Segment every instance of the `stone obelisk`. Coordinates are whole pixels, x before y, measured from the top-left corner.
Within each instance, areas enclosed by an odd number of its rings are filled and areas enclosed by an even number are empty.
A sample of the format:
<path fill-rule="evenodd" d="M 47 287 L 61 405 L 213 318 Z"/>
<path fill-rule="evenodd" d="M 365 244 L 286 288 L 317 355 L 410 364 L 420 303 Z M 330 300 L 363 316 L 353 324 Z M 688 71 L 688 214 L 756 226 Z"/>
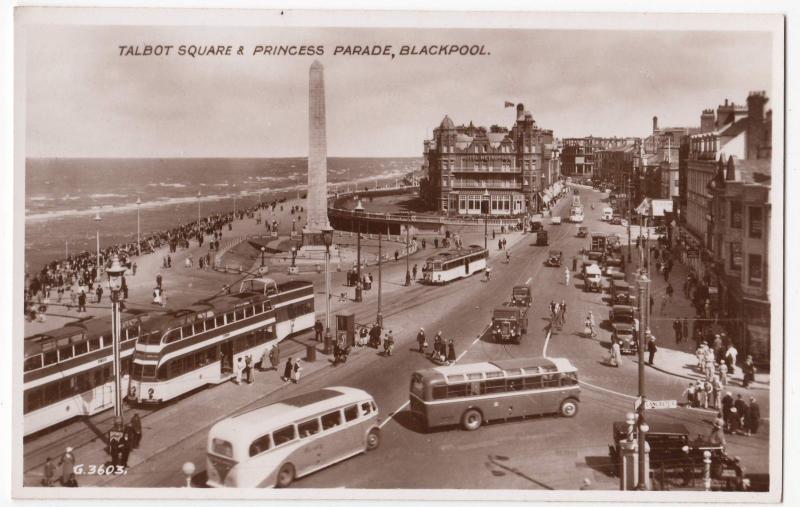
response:
<path fill-rule="evenodd" d="M 327 157 L 326 134 L 326 120 L 323 65 L 315 60 L 310 67 L 309 76 L 309 138 L 307 208 L 307 223 L 303 230 L 303 251 L 315 250 L 321 247 L 324 251 L 324 243 L 320 232 L 330 228 L 327 212 Z"/>

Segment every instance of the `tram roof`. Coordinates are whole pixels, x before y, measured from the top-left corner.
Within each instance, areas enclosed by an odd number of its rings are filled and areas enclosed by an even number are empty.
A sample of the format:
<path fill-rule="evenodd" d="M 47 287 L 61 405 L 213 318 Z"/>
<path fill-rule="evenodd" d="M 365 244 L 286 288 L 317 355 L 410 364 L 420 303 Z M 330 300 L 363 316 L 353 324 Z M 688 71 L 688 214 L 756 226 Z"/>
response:
<path fill-rule="evenodd" d="M 473 254 L 485 250 L 481 245 L 470 245 L 460 249 L 451 249 L 447 251 L 438 253 L 427 258 L 426 261 L 445 261 Z"/>
<path fill-rule="evenodd" d="M 223 420 L 216 424 L 212 431 L 214 435 L 224 438 L 248 439 L 255 437 L 315 415 L 325 410 L 333 409 L 343 404 L 360 402 L 373 399 L 367 392 L 351 387 L 338 386 L 326 388 L 295 396 L 263 406 L 254 408 L 242 413 Z M 329 401 L 339 398 L 334 404 Z"/>

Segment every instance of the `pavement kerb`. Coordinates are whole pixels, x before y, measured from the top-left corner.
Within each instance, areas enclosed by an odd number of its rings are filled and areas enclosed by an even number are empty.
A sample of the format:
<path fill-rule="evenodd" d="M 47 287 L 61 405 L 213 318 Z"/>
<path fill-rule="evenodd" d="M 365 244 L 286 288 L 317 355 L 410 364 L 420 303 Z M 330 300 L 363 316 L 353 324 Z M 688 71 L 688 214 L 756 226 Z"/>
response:
<path fill-rule="evenodd" d="M 677 377 L 682 378 L 693 381 L 699 380 L 699 377 L 695 377 L 669 370 L 655 365 L 651 365 L 645 361 L 645 366 L 666 374 Z M 758 390 L 762 390 L 769 391 L 768 387 L 750 387 L 750 389 Z M 638 358 L 628 357 L 631 362 L 638 364 Z M 752 384 L 769 385 L 762 382 L 754 381 Z"/>

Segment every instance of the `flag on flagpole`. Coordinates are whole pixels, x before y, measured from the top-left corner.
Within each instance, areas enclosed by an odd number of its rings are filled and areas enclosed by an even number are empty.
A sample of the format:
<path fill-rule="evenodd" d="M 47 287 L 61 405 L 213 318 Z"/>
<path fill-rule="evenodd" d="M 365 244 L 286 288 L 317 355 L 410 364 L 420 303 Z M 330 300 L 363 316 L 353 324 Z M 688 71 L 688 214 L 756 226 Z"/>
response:
<path fill-rule="evenodd" d="M 506 108 L 510 107 L 514 107 L 515 105 L 514 103 L 507 101 L 505 101 L 504 107 Z"/>

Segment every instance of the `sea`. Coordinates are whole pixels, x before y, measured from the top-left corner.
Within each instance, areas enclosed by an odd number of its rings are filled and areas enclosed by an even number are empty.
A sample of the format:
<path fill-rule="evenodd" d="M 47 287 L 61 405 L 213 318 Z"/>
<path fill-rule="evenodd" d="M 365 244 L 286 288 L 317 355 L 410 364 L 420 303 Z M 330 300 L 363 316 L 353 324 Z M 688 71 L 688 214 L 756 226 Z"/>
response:
<path fill-rule="evenodd" d="M 199 201 L 202 216 L 234 210 L 234 196 L 237 210 L 282 197 L 292 198 L 305 193 L 307 186 L 307 158 L 185 158 L 121 159 L 31 158 L 26 161 L 25 184 L 25 263 L 27 272 L 36 272 L 47 263 L 73 253 L 96 250 L 96 236 L 99 229 L 101 247 L 135 240 L 137 232 L 137 198 L 142 201 L 139 207 L 141 235 L 166 230 L 197 219 Z M 393 185 L 408 175 L 419 172 L 422 158 L 331 158 L 327 159 L 329 189 L 349 189 Z"/>

